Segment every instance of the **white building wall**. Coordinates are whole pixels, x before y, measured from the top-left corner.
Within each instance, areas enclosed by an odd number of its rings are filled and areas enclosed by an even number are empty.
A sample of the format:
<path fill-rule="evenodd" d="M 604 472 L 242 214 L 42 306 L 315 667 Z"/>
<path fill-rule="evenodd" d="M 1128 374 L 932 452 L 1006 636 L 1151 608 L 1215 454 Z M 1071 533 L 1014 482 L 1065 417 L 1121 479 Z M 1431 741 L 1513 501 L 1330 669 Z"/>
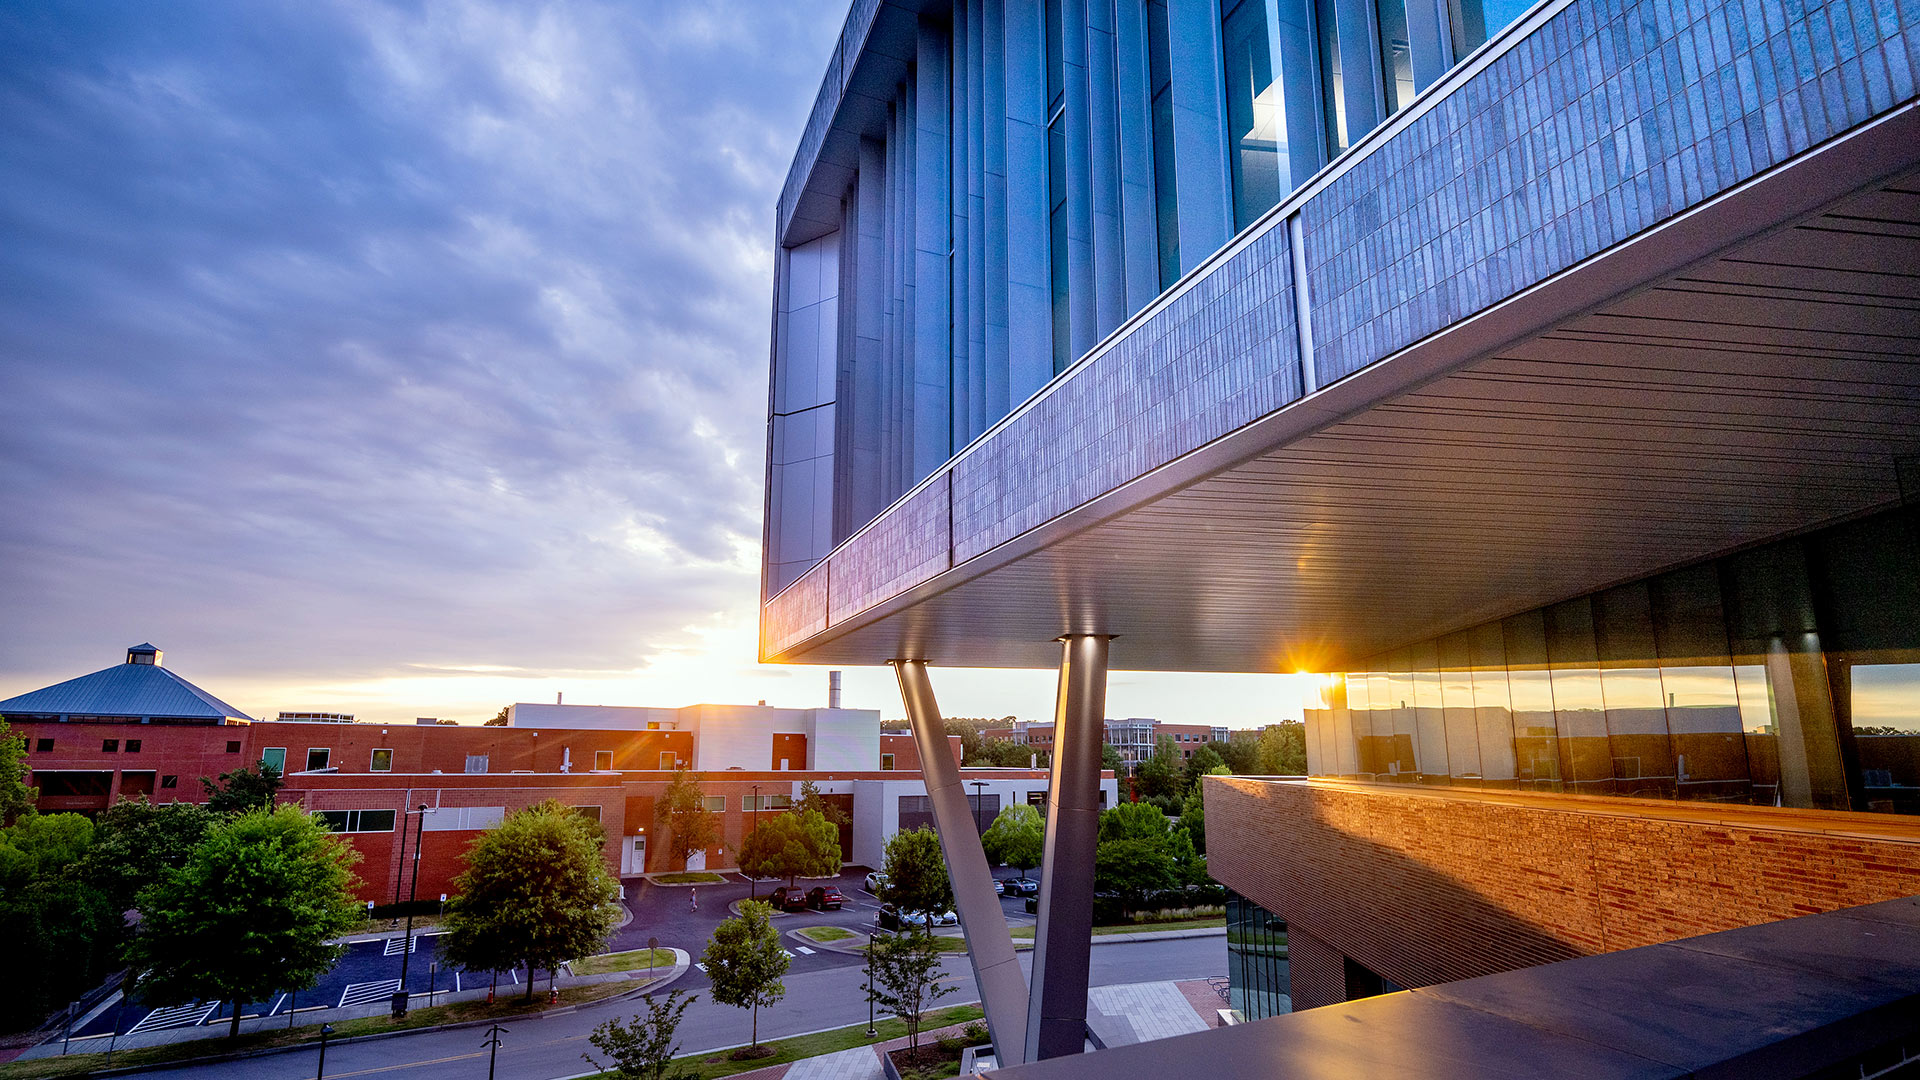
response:
<path fill-rule="evenodd" d="M 806 768 L 815 771 L 870 771 L 880 768 L 880 714 L 878 710 L 834 709 L 806 710 L 807 759 Z"/>
<path fill-rule="evenodd" d="M 650 724 L 658 724 L 660 730 L 686 730 L 679 726 L 679 710 L 667 708 L 518 703 L 508 706 L 508 727 L 548 729 L 647 730 Z"/>
<path fill-rule="evenodd" d="M 695 731 L 693 770 L 707 772 L 720 772 L 732 768 L 763 772 L 772 768 L 772 734 L 806 734 L 805 710 L 775 708 L 763 706 L 697 705 L 680 710 L 680 715 L 692 717 L 691 729 Z"/>

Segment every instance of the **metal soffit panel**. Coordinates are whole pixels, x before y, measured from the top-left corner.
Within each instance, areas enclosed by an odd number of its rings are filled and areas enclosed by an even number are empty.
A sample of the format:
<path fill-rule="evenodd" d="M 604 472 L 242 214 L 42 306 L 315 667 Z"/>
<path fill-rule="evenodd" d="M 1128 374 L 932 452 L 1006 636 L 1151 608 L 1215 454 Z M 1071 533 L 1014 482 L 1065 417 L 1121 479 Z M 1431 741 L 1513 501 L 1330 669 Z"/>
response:
<path fill-rule="evenodd" d="M 1287 444 L 949 588 L 938 578 L 923 599 L 862 625 L 856 617 L 777 656 L 790 662 L 870 664 L 901 656 L 960 666 L 1050 666 L 1063 632 L 1115 633 L 1115 668 L 1227 671 L 1330 670 L 1388 648 L 1897 502 L 1896 456 L 1920 453 L 1920 176 L 1863 192 L 1796 226 L 1764 237 Z"/>

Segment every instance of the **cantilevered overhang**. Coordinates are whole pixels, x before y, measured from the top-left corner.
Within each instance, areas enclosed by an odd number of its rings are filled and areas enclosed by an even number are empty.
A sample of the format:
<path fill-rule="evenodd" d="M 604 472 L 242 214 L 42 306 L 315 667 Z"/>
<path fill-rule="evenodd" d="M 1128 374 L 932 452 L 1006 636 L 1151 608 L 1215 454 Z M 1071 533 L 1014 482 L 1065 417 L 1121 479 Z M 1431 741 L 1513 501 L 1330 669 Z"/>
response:
<path fill-rule="evenodd" d="M 773 662 L 868 664 L 905 656 L 951 665 L 1047 667 L 1062 633 L 1113 633 L 1117 668 L 1231 671 L 1332 669 L 1384 649 L 1898 503 L 1902 460 L 1920 452 L 1920 118 L 1909 82 L 1900 100 L 1844 78 L 1784 70 L 1765 92 L 1705 73 L 1685 94 L 1649 94 L 1638 67 L 1695 40 L 1687 25 L 1616 27 L 1606 3 L 1572 0 L 1537 9 L 1218 254 L 764 606 L 761 655 Z M 1742 28 L 1749 55 L 1787 55 L 1797 23 Z M 1899 32 L 1861 53 L 1884 65 Z"/>

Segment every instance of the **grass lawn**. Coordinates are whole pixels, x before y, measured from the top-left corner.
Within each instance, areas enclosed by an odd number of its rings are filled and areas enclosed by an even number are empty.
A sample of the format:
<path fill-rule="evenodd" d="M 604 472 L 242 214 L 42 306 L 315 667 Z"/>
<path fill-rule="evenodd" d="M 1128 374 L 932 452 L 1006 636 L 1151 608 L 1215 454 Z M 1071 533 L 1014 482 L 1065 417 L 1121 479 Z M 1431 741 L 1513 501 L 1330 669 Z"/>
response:
<path fill-rule="evenodd" d="M 866 1024 L 858 1024 L 835 1030 L 761 1044 L 775 1049 L 773 1055 L 745 1061 L 731 1061 L 725 1051 L 690 1055 L 676 1059 L 676 1065 L 683 1067 L 699 1080 L 708 1080 L 898 1038 L 906 1035 L 906 1027 L 898 1018 L 886 1018 L 876 1022 L 877 1036 L 870 1039 L 865 1036 Z M 930 1012 L 922 1026 L 922 1032 L 983 1018 L 979 1006 L 965 1005 Z"/>
<path fill-rule="evenodd" d="M 347 937 L 357 938 L 372 934 L 381 934 L 405 930 L 407 923 L 404 917 L 396 922 L 389 918 L 363 920 Z M 413 919 L 413 931 L 416 936 L 426 930 L 438 928 L 442 919 L 436 915 L 415 915 Z"/>
<path fill-rule="evenodd" d="M 829 942 L 850 939 L 856 936 L 853 932 L 837 926 L 816 926 L 798 929 L 797 933 L 817 942 Z"/>
<path fill-rule="evenodd" d="M 1222 916 L 1187 920 L 1140 923 L 1132 923 L 1093 927 L 1092 934 L 1097 936 L 1216 927 L 1225 927 L 1225 920 Z M 1035 928 L 1031 926 L 1011 927 L 1010 934 L 1015 940 L 1031 940 L 1034 936 Z"/>
<path fill-rule="evenodd" d="M 529 1004 L 515 994 L 505 995 L 492 1007 L 483 1000 L 431 1007 L 411 1007 L 406 1019 L 397 1023 L 385 1015 L 334 1022 L 333 1039 L 489 1018 L 507 1019 L 538 1014 L 548 1008 L 545 990 L 541 988 Z M 184 1059 L 247 1050 L 319 1043 L 319 1024 L 312 1026 L 247 1033 L 236 1039 L 212 1038 L 134 1050 L 120 1050 L 112 1055 L 113 1067 L 155 1067 Z M 84 1075 L 107 1067 L 105 1051 L 0 1063 L 0 1080 L 36 1080 Z M 606 998 L 633 989 L 630 983 L 618 982 L 561 989 L 560 1005 L 576 1005 Z"/>
<path fill-rule="evenodd" d="M 571 968 L 575 975 L 593 975 L 649 968 L 649 952 L 652 956 L 651 965 L 660 975 L 671 969 L 674 963 L 674 955 L 671 949 L 643 949 L 595 955 L 573 962 Z"/>
<path fill-rule="evenodd" d="M 663 884 L 715 884 L 724 883 L 725 879 L 720 875 L 709 872 L 675 872 L 652 875 L 651 880 Z"/>

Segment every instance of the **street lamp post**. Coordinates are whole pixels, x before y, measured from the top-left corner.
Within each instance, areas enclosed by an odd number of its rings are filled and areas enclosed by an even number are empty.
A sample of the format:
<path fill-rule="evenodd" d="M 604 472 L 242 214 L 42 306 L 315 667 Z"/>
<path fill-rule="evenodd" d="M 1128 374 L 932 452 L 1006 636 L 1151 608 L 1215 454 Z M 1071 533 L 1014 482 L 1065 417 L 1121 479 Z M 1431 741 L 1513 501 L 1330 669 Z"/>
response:
<path fill-rule="evenodd" d="M 974 790 L 973 794 L 974 798 L 973 814 L 977 833 L 985 831 L 981 821 L 981 800 L 982 796 L 981 789 L 986 785 L 984 781 L 976 780 L 968 782 Z"/>
<path fill-rule="evenodd" d="M 324 1024 L 321 1029 L 321 1034 L 318 1064 L 316 1074 L 316 1080 L 324 1080 L 324 1071 L 327 1042 L 334 1030 L 330 1024 Z"/>
<path fill-rule="evenodd" d="M 752 828 L 757 829 L 757 820 L 760 808 L 759 785 L 751 785 L 753 802 L 752 823 Z M 747 872 L 750 883 L 750 897 L 757 900 L 757 878 L 751 871 L 743 867 L 743 870 Z"/>
<path fill-rule="evenodd" d="M 394 1019 L 401 1019 L 406 1016 L 408 1008 L 407 974 L 414 940 L 412 933 L 413 917 L 413 905 L 416 900 L 424 818 L 430 808 L 422 803 L 413 814 L 417 814 L 416 823 L 416 833 L 413 848 L 412 880 L 409 888 L 405 946 L 402 953 L 402 967 L 399 989 L 393 993 L 391 1013 Z M 404 844 L 404 828 L 401 836 Z"/>
<path fill-rule="evenodd" d="M 500 1036 L 508 1030 L 496 1023 L 487 1030 L 487 1039 L 483 1041 L 483 1046 L 490 1047 L 489 1062 L 489 1080 L 494 1080 L 495 1064 L 498 1049 L 501 1043 Z"/>
<path fill-rule="evenodd" d="M 865 1033 L 868 1038 L 877 1038 L 874 1013 L 875 1005 L 873 990 L 872 951 L 878 933 L 869 936 L 869 942 L 866 949 L 867 973 L 867 984 L 866 988 L 869 1006 L 869 1024 Z"/>

